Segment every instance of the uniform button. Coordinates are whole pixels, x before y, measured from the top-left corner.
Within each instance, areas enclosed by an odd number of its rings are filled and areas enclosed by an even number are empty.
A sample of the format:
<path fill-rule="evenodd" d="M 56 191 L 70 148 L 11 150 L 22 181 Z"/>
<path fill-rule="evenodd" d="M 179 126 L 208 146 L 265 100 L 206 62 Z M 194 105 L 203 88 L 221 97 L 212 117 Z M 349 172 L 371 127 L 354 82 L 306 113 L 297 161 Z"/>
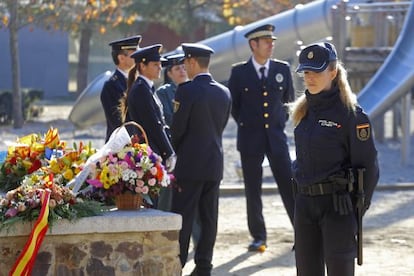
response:
<path fill-rule="evenodd" d="M 266 129 L 269 128 L 269 124 L 265 124 L 265 127 Z"/>
<path fill-rule="evenodd" d="M 248 88 L 244 88 L 244 91 L 247 92 L 248 90 Z"/>
<path fill-rule="evenodd" d="M 269 114 L 268 113 L 264 113 L 264 118 L 268 118 L 269 116 Z"/>
<path fill-rule="evenodd" d="M 263 91 L 263 96 L 267 96 L 268 94 L 268 92 L 266 90 L 264 93 Z"/>
<path fill-rule="evenodd" d="M 280 85 L 279 90 L 283 90 L 283 87 L 281 86 Z"/>
<path fill-rule="evenodd" d="M 238 125 L 243 126 L 243 122 L 242 122 Z"/>
<path fill-rule="evenodd" d="M 264 102 L 263 106 L 266 107 L 268 107 L 268 103 L 266 102 Z"/>

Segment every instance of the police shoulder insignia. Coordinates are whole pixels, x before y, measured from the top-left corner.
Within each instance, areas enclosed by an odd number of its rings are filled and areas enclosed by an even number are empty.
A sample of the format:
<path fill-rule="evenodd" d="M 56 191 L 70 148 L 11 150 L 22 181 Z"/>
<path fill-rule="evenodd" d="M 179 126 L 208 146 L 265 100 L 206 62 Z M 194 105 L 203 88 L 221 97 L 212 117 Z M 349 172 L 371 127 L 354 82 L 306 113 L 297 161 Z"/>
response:
<path fill-rule="evenodd" d="M 369 139 L 371 130 L 370 129 L 370 125 L 369 123 L 366 123 L 362 124 L 358 124 L 356 127 L 356 132 L 357 138 L 361 141 L 365 141 Z"/>
<path fill-rule="evenodd" d="M 179 109 L 180 104 L 181 103 L 175 100 L 173 100 L 173 109 L 174 113 L 177 112 L 178 108 Z"/>

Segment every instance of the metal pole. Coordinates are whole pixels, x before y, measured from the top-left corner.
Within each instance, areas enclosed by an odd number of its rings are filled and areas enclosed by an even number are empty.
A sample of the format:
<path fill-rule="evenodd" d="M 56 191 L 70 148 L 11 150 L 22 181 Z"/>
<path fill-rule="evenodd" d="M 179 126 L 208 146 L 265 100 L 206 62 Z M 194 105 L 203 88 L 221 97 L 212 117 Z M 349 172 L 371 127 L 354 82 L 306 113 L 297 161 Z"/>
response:
<path fill-rule="evenodd" d="M 403 96 L 402 121 L 402 132 L 401 151 L 402 165 L 407 165 L 409 160 L 410 152 L 410 129 L 411 97 L 411 92 L 408 92 L 404 98 Z"/>

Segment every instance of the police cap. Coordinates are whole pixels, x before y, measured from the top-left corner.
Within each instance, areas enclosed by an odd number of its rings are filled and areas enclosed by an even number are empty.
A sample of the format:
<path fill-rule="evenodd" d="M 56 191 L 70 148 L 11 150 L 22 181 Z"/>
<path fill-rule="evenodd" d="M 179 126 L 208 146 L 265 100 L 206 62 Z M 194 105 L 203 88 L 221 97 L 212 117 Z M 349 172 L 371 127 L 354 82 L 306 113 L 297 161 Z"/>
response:
<path fill-rule="evenodd" d="M 130 57 L 134 59 L 136 63 L 144 62 L 157 61 L 161 61 L 165 60 L 165 59 L 161 57 L 160 53 L 162 49 L 162 44 L 156 44 L 137 49 L 135 52 L 130 55 Z"/>
<path fill-rule="evenodd" d="M 326 42 L 322 42 L 320 43 L 312 44 L 304 48 L 301 52 L 299 56 L 299 64 L 295 72 L 302 72 L 306 70 L 308 71 L 321 72 L 325 70 L 328 66 L 330 62 L 338 59 L 336 50 L 333 44 Z"/>
<path fill-rule="evenodd" d="M 117 40 L 113 41 L 109 43 L 109 46 L 111 46 L 113 51 L 126 50 L 136 50 L 138 46 L 141 41 L 142 37 L 141 35 L 135 35 L 137 36 L 133 36 Z"/>
<path fill-rule="evenodd" d="M 270 24 L 264 24 L 266 25 L 262 25 L 252 30 L 251 30 L 244 35 L 248 40 L 265 37 L 269 37 L 276 41 L 277 38 L 273 32 L 275 28 L 274 25 Z"/>
<path fill-rule="evenodd" d="M 171 67 L 177 65 L 183 64 L 183 62 L 184 54 L 180 53 L 176 53 L 178 54 L 172 54 L 165 56 L 164 55 L 165 61 L 162 62 L 162 66 L 165 67 Z"/>
<path fill-rule="evenodd" d="M 214 53 L 214 50 L 211 48 L 205 45 L 197 43 L 183 43 L 181 45 L 184 52 L 184 58 L 199 57 L 210 57 L 210 55 Z"/>

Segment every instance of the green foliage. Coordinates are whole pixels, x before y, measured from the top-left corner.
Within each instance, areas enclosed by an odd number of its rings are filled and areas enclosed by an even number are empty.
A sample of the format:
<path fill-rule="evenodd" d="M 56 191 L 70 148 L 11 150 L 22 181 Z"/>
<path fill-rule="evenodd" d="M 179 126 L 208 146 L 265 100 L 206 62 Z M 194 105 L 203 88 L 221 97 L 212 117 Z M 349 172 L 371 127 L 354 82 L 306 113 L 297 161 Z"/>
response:
<path fill-rule="evenodd" d="M 81 218 L 86 217 L 93 216 L 102 215 L 104 209 L 101 203 L 91 200 L 85 201 L 79 201 L 75 204 L 70 204 L 56 205 L 56 207 L 49 209 L 49 214 L 48 219 L 49 227 L 53 227 L 56 222 L 63 219 L 66 219 L 71 222 L 74 222 Z M 35 208 L 27 208 L 24 212 L 20 212 L 18 216 L 12 217 L 7 217 L 4 211 L 0 212 L 0 231 L 8 231 L 12 230 L 16 223 L 21 222 L 32 222 L 38 219 L 40 211 L 40 207 Z"/>

